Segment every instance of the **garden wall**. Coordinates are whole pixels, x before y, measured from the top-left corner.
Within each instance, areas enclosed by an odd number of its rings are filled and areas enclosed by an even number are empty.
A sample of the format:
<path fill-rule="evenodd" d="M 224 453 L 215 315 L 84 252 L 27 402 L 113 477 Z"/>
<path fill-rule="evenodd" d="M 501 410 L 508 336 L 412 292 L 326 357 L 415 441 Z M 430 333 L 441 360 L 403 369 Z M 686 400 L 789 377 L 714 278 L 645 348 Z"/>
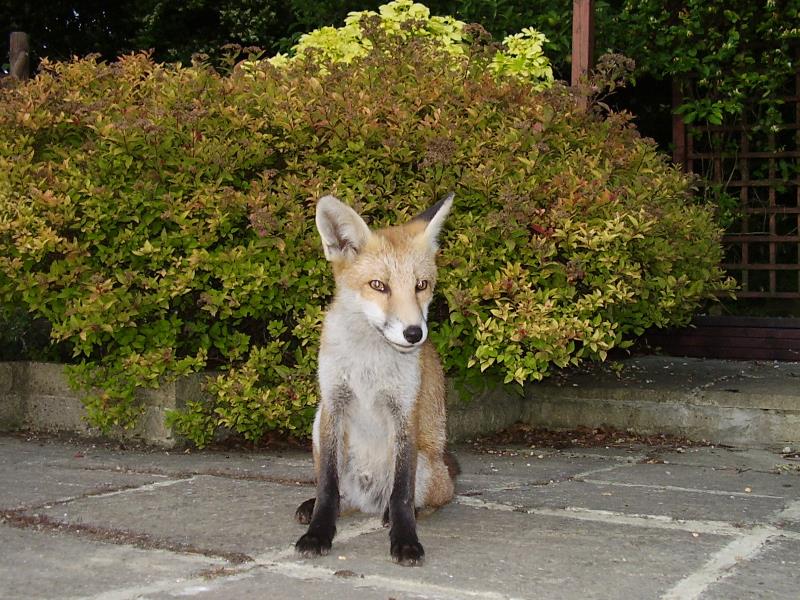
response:
<path fill-rule="evenodd" d="M 448 436 L 451 441 L 461 441 L 506 427 L 517 421 L 556 429 L 607 426 L 648 434 L 666 433 L 714 443 L 782 448 L 800 444 L 800 363 L 742 362 L 652 356 L 628 360 L 620 373 L 607 369 L 574 374 L 565 378 L 554 377 L 544 382 L 526 386 L 524 395 L 515 392 L 513 387 L 493 386 L 474 393 L 470 402 L 461 401 L 451 385 L 448 403 Z M 68 386 L 60 364 L 16 362 L 0 364 L 0 431 L 25 430 L 74 433 L 94 437 L 100 434 L 84 422 L 85 411 L 77 395 Z M 155 390 L 140 391 L 146 408 L 144 416 L 135 429 L 114 431 L 110 437 L 171 448 L 182 443 L 163 424 L 168 409 L 181 408 L 187 400 L 202 398 L 202 374 L 196 374 Z"/>
<path fill-rule="evenodd" d="M 68 432 L 89 437 L 100 437 L 100 431 L 86 423 L 86 412 L 77 393 L 69 387 L 62 365 L 36 362 L 0 362 L 0 431 L 29 430 L 43 432 Z M 173 447 L 184 443 L 163 424 L 168 410 L 182 408 L 187 400 L 197 400 L 203 396 L 202 384 L 205 374 L 195 374 L 165 385 L 157 390 L 140 390 L 139 394 L 145 406 L 144 415 L 136 427 L 131 429 L 116 429 L 109 436 L 114 439 L 140 442 L 163 447 Z M 461 440 L 480 434 L 499 430 L 519 420 L 523 413 L 524 400 L 521 395 L 510 393 L 500 386 L 475 393 L 471 403 L 460 402 L 455 391 L 451 390 L 448 428 L 450 440 Z"/>
<path fill-rule="evenodd" d="M 45 432 L 69 432 L 91 437 L 100 436 L 99 429 L 89 426 L 85 419 L 86 412 L 77 393 L 69 387 L 62 365 L 36 362 L 0 362 L 0 430 L 10 431 L 23 429 Z M 178 444 L 178 440 L 165 425 L 165 414 L 170 409 L 179 408 L 185 399 L 201 397 L 201 384 L 203 376 L 195 374 L 165 385 L 157 390 L 142 390 L 138 392 L 145 407 L 143 415 L 136 427 L 129 429 L 118 429 L 111 432 L 110 437 L 121 440 L 136 441 L 159 446 L 172 447 Z"/>

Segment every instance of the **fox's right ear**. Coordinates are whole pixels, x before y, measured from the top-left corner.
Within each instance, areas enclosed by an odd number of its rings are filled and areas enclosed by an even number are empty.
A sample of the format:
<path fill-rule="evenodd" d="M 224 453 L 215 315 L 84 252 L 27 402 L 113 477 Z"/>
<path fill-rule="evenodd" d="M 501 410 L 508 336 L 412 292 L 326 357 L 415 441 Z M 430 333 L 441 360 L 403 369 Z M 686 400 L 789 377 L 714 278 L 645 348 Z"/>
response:
<path fill-rule="evenodd" d="M 318 201 L 316 211 L 316 225 L 322 240 L 325 256 L 329 261 L 354 258 L 366 243 L 371 234 L 367 225 L 361 217 L 351 208 L 333 196 L 328 195 Z"/>

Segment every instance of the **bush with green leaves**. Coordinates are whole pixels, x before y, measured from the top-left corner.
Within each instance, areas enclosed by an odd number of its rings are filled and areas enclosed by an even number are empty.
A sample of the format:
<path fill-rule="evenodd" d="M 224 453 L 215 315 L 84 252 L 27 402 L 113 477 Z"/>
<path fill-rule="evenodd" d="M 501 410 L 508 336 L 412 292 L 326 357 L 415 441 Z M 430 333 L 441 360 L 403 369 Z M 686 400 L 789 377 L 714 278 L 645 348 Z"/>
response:
<path fill-rule="evenodd" d="M 373 38 L 376 33 L 380 37 L 399 38 L 420 37 L 428 39 L 442 52 L 462 57 L 470 51 L 469 39 L 474 37 L 465 23 L 448 16 L 431 16 L 430 11 L 425 5 L 408 0 L 394 0 L 378 8 L 378 12 L 366 10 L 350 13 L 342 27 L 337 28 L 330 26 L 322 27 L 302 36 L 293 48 L 291 57 L 279 53 L 269 61 L 276 66 L 286 65 L 289 61 L 309 60 L 318 65 L 325 62 L 348 63 L 369 53 L 374 47 Z M 524 80 L 537 89 L 548 87 L 553 83 L 553 70 L 542 49 L 547 40 L 543 34 L 531 28 L 525 28 L 519 33 L 507 36 L 499 46 L 492 48 L 488 69 L 500 77 L 517 77 Z"/>
<path fill-rule="evenodd" d="M 456 203 L 442 238 L 441 276 L 432 313 L 432 334 L 449 374 L 461 380 L 476 378 L 523 382 L 541 379 L 555 368 L 605 357 L 611 348 L 624 347 L 647 327 L 686 323 L 699 303 L 730 286 L 719 271 L 719 231 L 707 209 L 692 202 L 690 179 L 669 165 L 650 141 L 640 138 L 626 115 L 579 110 L 569 90 L 559 85 L 539 91 L 516 76 L 497 75 L 489 67 L 493 54 L 477 40 L 462 57 L 443 51 L 436 41 L 423 36 L 399 36 L 369 28 L 373 49 L 349 62 L 291 61 L 279 68 L 267 61 L 247 61 L 226 76 L 203 64 L 167 67 L 139 53 L 107 65 L 91 59 L 47 65 L 31 83 L 0 90 L 0 290 L 4 302 L 20 305 L 51 324 L 52 339 L 73 347 L 72 381 L 85 390 L 90 422 L 105 429 L 130 426 L 142 411 L 133 390 L 158 385 L 192 371 L 214 370 L 207 400 L 192 399 L 169 419 L 176 432 L 203 446 L 223 427 L 255 441 L 271 430 L 308 435 L 316 401 L 316 354 L 323 311 L 334 285 L 314 227 L 315 200 L 326 193 L 336 194 L 377 226 L 406 220 L 452 190 Z"/>

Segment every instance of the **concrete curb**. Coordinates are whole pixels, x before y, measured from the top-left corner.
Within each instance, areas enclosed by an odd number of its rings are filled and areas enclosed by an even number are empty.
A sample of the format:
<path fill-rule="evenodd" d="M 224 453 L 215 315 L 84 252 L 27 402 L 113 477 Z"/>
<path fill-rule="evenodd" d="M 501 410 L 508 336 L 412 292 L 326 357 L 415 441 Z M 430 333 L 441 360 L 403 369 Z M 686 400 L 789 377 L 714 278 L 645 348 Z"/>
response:
<path fill-rule="evenodd" d="M 738 361 L 648 356 L 624 361 L 619 375 L 607 367 L 594 372 L 574 374 L 561 380 L 548 381 L 527 387 L 525 411 L 521 418 L 525 422 L 556 429 L 585 425 L 592 426 L 605 425 L 646 434 L 664 433 L 721 444 L 741 446 L 780 447 L 800 442 L 800 363 Z"/>
<path fill-rule="evenodd" d="M 645 433 L 667 433 L 710 442 L 743 446 L 775 447 L 800 444 L 800 363 L 761 363 L 661 357 L 647 357 L 625 361 L 620 375 L 611 369 L 599 369 L 527 386 L 523 395 L 508 386 L 488 386 L 471 392 L 469 400 L 462 400 L 451 384 L 448 396 L 448 438 L 454 442 L 499 430 L 518 421 L 555 429 L 605 425 Z M 0 363 L 0 431 L 26 430 L 54 432 L 70 432 L 86 436 L 99 436 L 99 431 L 88 426 L 79 394 L 68 388 L 62 365 L 31 362 Z M 169 409 L 180 408 L 186 400 L 202 397 L 202 381 L 208 375 L 196 374 L 140 394 L 146 410 L 136 429 L 112 431 L 113 439 L 135 441 L 168 448 L 183 444 L 165 425 L 165 415 Z"/>

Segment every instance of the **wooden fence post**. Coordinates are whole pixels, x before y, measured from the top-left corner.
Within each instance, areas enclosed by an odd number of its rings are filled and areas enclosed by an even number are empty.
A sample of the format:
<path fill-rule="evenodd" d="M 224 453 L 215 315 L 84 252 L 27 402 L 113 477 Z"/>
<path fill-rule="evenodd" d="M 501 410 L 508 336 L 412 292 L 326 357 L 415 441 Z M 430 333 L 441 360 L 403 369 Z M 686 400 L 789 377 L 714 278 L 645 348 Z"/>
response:
<path fill-rule="evenodd" d="M 674 75 L 672 85 L 672 127 L 673 149 L 673 162 L 678 165 L 686 171 L 688 164 L 687 160 L 686 131 L 686 126 L 682 115 L 676 112 L 683 102 L 683 95 L 682 82 Z"/>
<path fill-rule="evenodd" d="M 26 80 L 30 77 L 29 40 L 28 34 L 23 32 L 12 32 L 10 35 L 10 50 L 9 54 L 10 62 L 10 75 L 15 77 L 20 80 Z"/>
<path fill-rule="evenodd" d="M 573 88 L 577 88 L 582 78 L 587 77 L 593 62 L 594 36 L 594 13 L 593 0 L 573 0 L 572 47 L 571 81 Z M 581 92 L 578 99 L 580 108 L 586 108 L 588 101 L 585 92 Z"/>

